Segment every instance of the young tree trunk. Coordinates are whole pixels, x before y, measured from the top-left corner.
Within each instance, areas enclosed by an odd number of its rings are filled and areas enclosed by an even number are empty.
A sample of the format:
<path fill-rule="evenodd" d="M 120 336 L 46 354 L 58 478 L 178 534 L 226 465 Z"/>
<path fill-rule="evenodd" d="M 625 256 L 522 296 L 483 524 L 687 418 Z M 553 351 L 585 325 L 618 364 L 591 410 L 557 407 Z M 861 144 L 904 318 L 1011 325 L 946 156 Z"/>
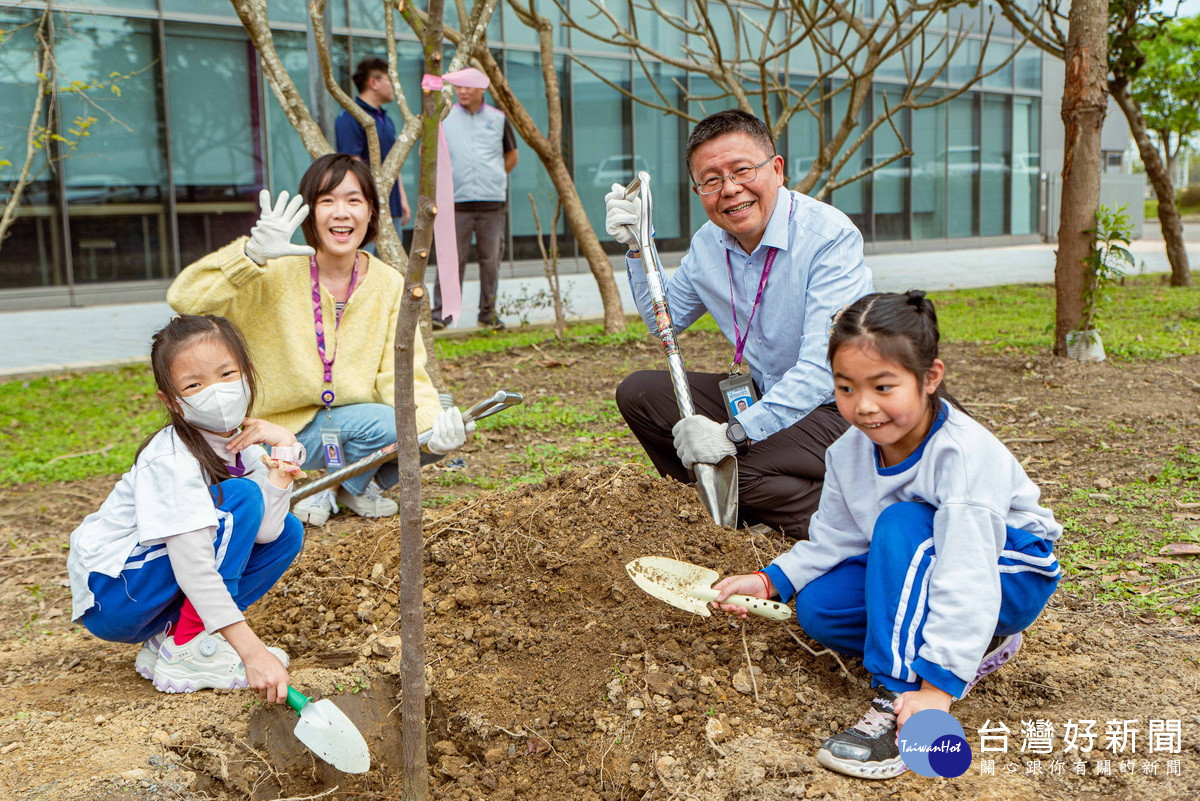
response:
<path fill-rule="evenodd" d="M 1170 286 L 1190 286 L 1191 282 L 1187 251 L 1184 243 L 1182 221 L 1175 202 L 1175 189 L 1170 166 L 1164 164 L 1158 149 L 1150 137 L 1140 105 L 1129 91 L 1129 80 L 1124 76 L 1114 76 L 1109 82 L 1109 90 L 1126 118 L 1137 146 L 1147 174 L 1158 200 L 1158 215 L 1171 272 Z"/>
<path fill-rule="evenodd" d="M 412 381 L 395 380 L 395 393 L 400 481 L 398 518 L 401 544 L 400 592 L 402 694 L 401 711 L 402 731 L 402 797 L 408 801 L 427 801 L 429 792 L 426 727 L 425 639 L 423 617 L 424 559 L 420 469 Z M 395 336 L 395 376 L 412 376 L 414 357 L 414 329 L 426 302 L 423 278 L 432 242 L 434 217 L 439 213 L 453 213 L 453 209 L 440 209 L 435 206 L 438 129 L 441 117 L 441 92 L 423 91 L 422 104 L 420 168 L 415 230 Z M 429 0 L 429 20 L 422 37 L 426 74 L 442 75 L 443 0 Z"/>
<path fill-rule="evenodd" d="M 1075 0 L 1070 7 L 1068 38 L 1065 51 L 1066 75 L 1061 112 L 1065 127 L 1062 199 L 1055 270 L 1056 308 L 1055 355 L 1066 355 L 1065 334 L 1077 328 L 1082 320 L 1086 282 L 1085 259 L 1092 250 L 1092 236 L 1086 232 L 1095 227 L 1099 198 L 1101 163 L 1101 130 L 1106 112 L 1107 46 L 1107 4 L 1102 0 Z"/>

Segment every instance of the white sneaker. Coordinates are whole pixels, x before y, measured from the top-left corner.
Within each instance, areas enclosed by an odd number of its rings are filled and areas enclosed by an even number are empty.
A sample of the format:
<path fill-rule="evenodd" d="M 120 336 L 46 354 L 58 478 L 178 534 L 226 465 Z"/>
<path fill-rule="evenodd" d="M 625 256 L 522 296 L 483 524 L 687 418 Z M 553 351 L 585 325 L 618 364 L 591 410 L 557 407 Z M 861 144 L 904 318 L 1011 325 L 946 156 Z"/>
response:
<path fill-rule="evenodd" d="M 158 659 L 153 670 L 153 685 L 160 691 L 170 693 L 188 693 L 203 689 L 238 689 L 248 687 L 244 665 L 230 643 L 220 634 L 200 634 L 184 645 L 176 645 L 173 635 L 164 639 L 160 647 Z M 267 650 L 278 658 L 286 668 L 291 660 L 283 650 L 267 645 Z"/>
<path fill-rule="evenodd" d="M 372 480 L 367 486 L 363 494 L 355 497 L 343 488 L 339 488 L 337 495 L 337 502 L 349 509 L 357 515 L 370 518 L 387 517 L 395 515 L 398 511 L 398 504 L 394 501 L 383 496 L 381 488 Z"/>
<path fill-rule="evenodd" d="M 292 507 L 292 513 L 304 524 L 314 526 L 323 526 L 327 521 L 332 513 L 336 513 L 338 509 L 333 489 L 325 489 L 295 503 Z"/>
<path fill-rule="evenodd" d="M 158 659 L 160 647 L 167 637 L 169 629 L 164 629 L 164 631 L 150 638 L 143 642 L 135 659 L 135 671 L 142 677 L 149 680 L 154 680 L 154 669 Z"/>

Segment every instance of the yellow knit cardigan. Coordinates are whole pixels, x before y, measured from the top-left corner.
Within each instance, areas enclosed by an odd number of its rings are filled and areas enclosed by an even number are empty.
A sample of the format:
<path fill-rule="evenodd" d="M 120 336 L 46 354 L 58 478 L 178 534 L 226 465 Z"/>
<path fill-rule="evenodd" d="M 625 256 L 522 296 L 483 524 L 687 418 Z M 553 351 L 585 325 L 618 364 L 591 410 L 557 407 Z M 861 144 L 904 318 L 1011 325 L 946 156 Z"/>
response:
<path fill-rule="evenodd" d="M 188 266 L 171 284 L 166 298 L 173 309 L 182 314 L 212 314 L 227 317 L 243 332 L 258 379 L 258 392 L 252 414 L 298 433 L 324 408 L 319 398 L 324 389 L 323 366 L 316 347 L 310 272 L 307 256 L 287 256 L 259 266 L 245 255 L 246 236 Z M 340 325 L 334 332 L 334 298 L 322 286 L 321 293 L 327 355 L 334 355 L 333 386 L 336 406 L 366 403 L 394 404 L 394 335 L 404 281 L 397 271 L 374 256 L 362 252 L 368 264 L 345 307 Z M 427 355 L 419 331 L 414 336 L 414 387 L 417 432 L 430 428 L 441 406 L 426 369 Z"/>

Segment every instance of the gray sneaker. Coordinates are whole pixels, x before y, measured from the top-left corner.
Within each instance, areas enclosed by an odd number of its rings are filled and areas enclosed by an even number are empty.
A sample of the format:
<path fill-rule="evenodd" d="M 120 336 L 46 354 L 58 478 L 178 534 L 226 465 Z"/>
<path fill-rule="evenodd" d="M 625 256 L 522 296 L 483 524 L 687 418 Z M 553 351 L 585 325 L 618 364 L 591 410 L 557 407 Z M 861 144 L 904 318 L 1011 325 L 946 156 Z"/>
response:
<path fill-rule="evenodd" d="M 869 709 L 859 722 L 852 727 L 825 740 L 817 754 L 817 761 L 830 770 L 863 779 L 891 779 L 908 770 L 900 756 L 897 742 L 897 728 L 894 704 L 897 694 L 879 686 Z"/>
<path fill-rule="evenodd" d="M 173 636 L 162 641 L 153 674 L 153 683 L 159 691 L 167 693 L 189 693 L 204 689 L 239 689 L 248 687 L 244 665 L 233 647 L 222 635 L 201 633 L 184 645 L 177 645 Z M 267 650 L 279 659 L 286 669 L 290 661 L 287 654 L 279 648 L 267 646 Z"/>
<path fill-rule="evenodd" d="M 325 524 L 332 513 L 336 513 L 338 509 L 333 489 L 325 489 L 295 503 L 292 507 L 292 513 L 304 524 L 314 526 L 321 526 Z"/>
<path fill-rule="evenodd" d="M 398 503 L 382 495 L 382 489 L 372 480 L 365 489 L 362 495 L 357 496 L 353 495 L 343 488 L 338 489 L 337 502 L 359 516 L 371 518 L 388 517 L 395 515 L 398 511 Z"/>

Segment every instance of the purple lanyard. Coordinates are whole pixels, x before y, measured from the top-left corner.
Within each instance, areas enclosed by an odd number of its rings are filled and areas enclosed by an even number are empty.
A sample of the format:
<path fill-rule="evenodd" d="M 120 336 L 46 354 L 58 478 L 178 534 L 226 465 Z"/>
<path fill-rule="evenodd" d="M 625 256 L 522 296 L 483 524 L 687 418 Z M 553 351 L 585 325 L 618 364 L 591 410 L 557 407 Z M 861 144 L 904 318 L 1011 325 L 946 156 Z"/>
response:
<path fill-rule="evenodd" d="M 733 323 L 735 330 L 735 353 L 731 373 L 736 372 L 741 363 L 744 349 L 749 336 L 750 328 L 758 306 L 762 297 L 774 262 L 777 256 L 778 247 L 771 247 L 766 255 L 756 295 L 751 308 L 745 335 L 743 335 L 738 324 L 736 308 L 734 298 L 734 288 L 733 271 L 728 248 L 725 253 L 725 257 L 730 285 L 730 295 Z M 794 196 L 789 206 L 788 220 L 790 221 L 794 207 Z"/>
<path fill-rule="evenodd" d="M 317 262 L 315 256 L 310 256 L 310 273 L 312 284 L 312 294 L 314 310 L 314 322 L 317 350 L 324 367 L 323 379 L 326 384 L 332 384 L 332 369 L 336 355 L 336 345 L 332 355 L 327 355 L 325 341 L 325 331 L 323 321 L 323 313 Z M 357 267 L 358 255 L 356 254 L 350 282 L 347 294 L 347 303 L 354 290 L 357 280 Z M 334 399 L 334 393 L 327 389 L 321 395 L 322 403 L 327 406 L 331 405 Z M 338 310 L 335 301 L 335 332 L 340 325 L 340 321 L 344 308 Z"/>
<path fill-rule="evenodd" d="M 226 467 L 232 477 L 243 477 L 247 471 L 242 460 L 240 451 L 236 456 L 235 465 Z"/>

